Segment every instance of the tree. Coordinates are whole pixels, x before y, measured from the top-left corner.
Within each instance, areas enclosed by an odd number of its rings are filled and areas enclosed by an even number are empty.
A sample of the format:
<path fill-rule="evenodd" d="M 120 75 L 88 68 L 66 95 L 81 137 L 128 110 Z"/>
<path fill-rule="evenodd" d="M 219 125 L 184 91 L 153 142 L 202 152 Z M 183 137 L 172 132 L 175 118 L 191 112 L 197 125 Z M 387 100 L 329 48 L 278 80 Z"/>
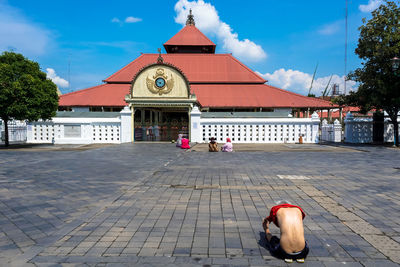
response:
<path fill-rule="evenodd" d="M 357 69 L 349 74 L 348 78 L 359 83 L 358 91 L 350 93 L 345 99 L 347 104 L 359 106 L 362 111 L 366 112 L 371 109 L 382 110 L 387 112 L 394 127 L 395 144 L 399 147 L 398 132 L 398 122 L 397 118 L 400 107 L 400 73 L 395 73 L 391 64 L 391 59 L 400 55 L 400 8 L 394 1 L 387 1 L 373 12 L 370 20 L 363 19 L 363 25 L 359 28 L 360 35 L 355 53 L 363 60 L 362 67 Z"/>
<path fill-rule="evenodd" d="M 4 121 L 5 129 L 5 145 L 9 146 L 8 127 L 7 123 L 12 119 L 34 121 L 41 119 L 49 119 L 56 115 L 56 111 L 58 107 L 58 103 L 57 86 L 50 80 L 46 78 L 46 74 L 40 70 L 39 64 L 26 58 L 20 54 L 12 52 L 5 52 L 0 55 L 0 118 Z"/>

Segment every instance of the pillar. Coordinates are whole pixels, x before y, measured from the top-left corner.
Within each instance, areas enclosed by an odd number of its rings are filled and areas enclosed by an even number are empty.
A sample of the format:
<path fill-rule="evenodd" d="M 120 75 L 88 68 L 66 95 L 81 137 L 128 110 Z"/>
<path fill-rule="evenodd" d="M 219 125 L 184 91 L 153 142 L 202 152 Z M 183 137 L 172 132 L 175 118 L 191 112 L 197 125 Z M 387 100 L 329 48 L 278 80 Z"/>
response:
<path fill-rule="evenodd" d="M 319 131 L 320 119 L 317 113 L 315 112 L 314 112 L 311 117 L 312 123 L 312 131 L 311 142 L 316 143 L 320 142 L 319 141 Z"/>
<path fill-rule="evenodd" d="M 353 136 L 354 117 L 353 116 L 351 113 L 352 112 L 348 112 L 344 120 L 345 124 L 345 136 L 344 136 L 346 144 L 347 143 L 354 143 Z"/>
<path fill-rule="evenodd" d="M 334 135 L 333 142 L 341 142 L 342 128 L 342 126 L 340 122 L 336 119 L 334 122 L 333 127 L 334 128 L 333 131 Z"/>
<path fill-rule="evenodd" d="M 120 141 L 121 143 L 132 142 L 132 130 L 133 132 L 132 126 L 131 119 L 132 121 L 131 115 L 132 117 L 132 112 L 128 106 L 125 106 L 123 110 L 120 112 L 121 120 Z"/>
<path fill-rule="evenodd" d="M 202 132 L 200 116 L 201 118 L 201 112 L 197 106 L 194 106 L 191 112 L 190 113 L 190 142 L 202 143 L 203 142 L 202 137 Z"/>

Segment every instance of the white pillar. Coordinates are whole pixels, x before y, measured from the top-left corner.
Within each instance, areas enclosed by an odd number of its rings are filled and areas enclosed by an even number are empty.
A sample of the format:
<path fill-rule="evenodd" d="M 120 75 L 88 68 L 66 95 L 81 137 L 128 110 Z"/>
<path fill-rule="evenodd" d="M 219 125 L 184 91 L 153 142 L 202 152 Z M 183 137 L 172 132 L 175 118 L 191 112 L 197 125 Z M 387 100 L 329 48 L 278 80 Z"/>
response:
<path fill-rule="evenodd" d="M 333 130 L 334 134 L 334 138 L 333 142 L 341 142 L 342 126 L 340 122 L 336 119 L 334 122 L 334 128 Z"/>
<path fill-rule="evenodd" d="M 311 117 L 312 123 L 312 135 L 311 142 L 314 143 L 318 143 L 319 141 L 319 131 L 320 119 L 317 113 L 315 112 L 314 112 Z"/>
<path fill-rule="evenodd" d="M 353 143 L 353 124 L 354 118 L 353 116 L 349 111 L 346 115 L 344 120 L 345 124 L 345 142 L 349 143 Z"/>
<path fill-rule="evenodd" d="M 326 119 L 324 119 L 322 120 L 321 131 L 321 141 L 329 141 L 329 127 L 328 123 Z"/>
<path fill-rule="evenodd" d="M 129 107 L 130 106 L 125 106 L 123 110 L 120 112 L 121 116 L 121 131 L 120 129 L 121 136 L 120 141 L 121 139 L 121 143 L 132 142 L 132 131 L 133 131 L 131 123 L 131 118 L 132 112 Z"/>
<path fill-rule="evenodd" d="M 27 123 L 27 143 L 31 143 L 32 142 L 34 138 L 33 137 L 33 129 L 34 125 L 31 123 Z M 3 130 L 2 128 L 1 130 Z"/>
<path fill-rule="evenodd" d="M 190 113 L 190 138 L 191 138 L 190 142 L 202 143 L 203 142 L 202 137 L 202 130 L 200 122 L 200 119 L 201 113 L 198 107 L 196 106 L 195 105 Z"/>

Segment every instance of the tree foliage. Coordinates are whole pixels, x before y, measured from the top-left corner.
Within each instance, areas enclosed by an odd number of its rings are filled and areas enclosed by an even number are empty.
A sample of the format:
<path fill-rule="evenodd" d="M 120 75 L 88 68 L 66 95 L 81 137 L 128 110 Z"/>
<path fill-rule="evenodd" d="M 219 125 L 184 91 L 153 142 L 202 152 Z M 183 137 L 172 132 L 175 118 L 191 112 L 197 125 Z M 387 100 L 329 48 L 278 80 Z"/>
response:
<path fill-rule="evenodd" d="M 395 128 L 396 145 L 398 145 L 398 125 L 397 116 L 400 106 L 400 70 L 393 71 L 391 59 L 400 55 L 400 8 L 397 1 L 386 1 L 378 8 L 372 12 L 372 18 L 368 20 L 363 19 L 363 25 L 359 28 L 360 35 L 355 53 L 363 60 L 362 67 L 357 69 L 349 74 L 348 78 L 359 83 L 358 91 L 350 93 L 345 99 L 346 104 L 359 106 L 363 112 L 373 109 L 382 109 L 387 112 Z"/>
<path fill-rule="evenodd" d="M 4 121 L 6 128 L 6 147 L 8 144 L 8 135 L 7 122 L 12 119 L 34 121 L 41 119 L 49 119 L 56 115 L 56 111 L 58 107 L 58 101 L 57 86 L 51 80 L 46 78 L 46 74 L 40 70 L 39 64 L 26 58 L 20 54 L 12 52 L 5 52 L 0 55 L 0 118 Z"/>

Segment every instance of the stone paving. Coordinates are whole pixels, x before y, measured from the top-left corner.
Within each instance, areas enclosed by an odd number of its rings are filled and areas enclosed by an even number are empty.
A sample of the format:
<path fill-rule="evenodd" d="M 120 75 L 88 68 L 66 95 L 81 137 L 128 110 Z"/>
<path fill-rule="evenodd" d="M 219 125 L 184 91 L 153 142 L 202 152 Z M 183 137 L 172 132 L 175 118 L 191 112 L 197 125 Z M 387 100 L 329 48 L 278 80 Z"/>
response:
<path fill-rule="evenodd" d="M 284 262 L 273 257 L 266 248 L 261 222 L 275 201 L 284 199 L 300 205 L 306 211 L 305 232 L 310 248 L 310 254 L 303 266 L 400 266 L 400 150 L 381 147 L 345 147 L 281 145 L 265 150 L 230 153 L 207 153 L 195 148 L 190 151 L 177 150 L 173 144 L 146 144 L 142 143 L 88 148 L 41 150 L 0 150 L 0 266 L 287 266 Z M 272 232 L 278 233 L 278 228 L 272 228 Z"/>

